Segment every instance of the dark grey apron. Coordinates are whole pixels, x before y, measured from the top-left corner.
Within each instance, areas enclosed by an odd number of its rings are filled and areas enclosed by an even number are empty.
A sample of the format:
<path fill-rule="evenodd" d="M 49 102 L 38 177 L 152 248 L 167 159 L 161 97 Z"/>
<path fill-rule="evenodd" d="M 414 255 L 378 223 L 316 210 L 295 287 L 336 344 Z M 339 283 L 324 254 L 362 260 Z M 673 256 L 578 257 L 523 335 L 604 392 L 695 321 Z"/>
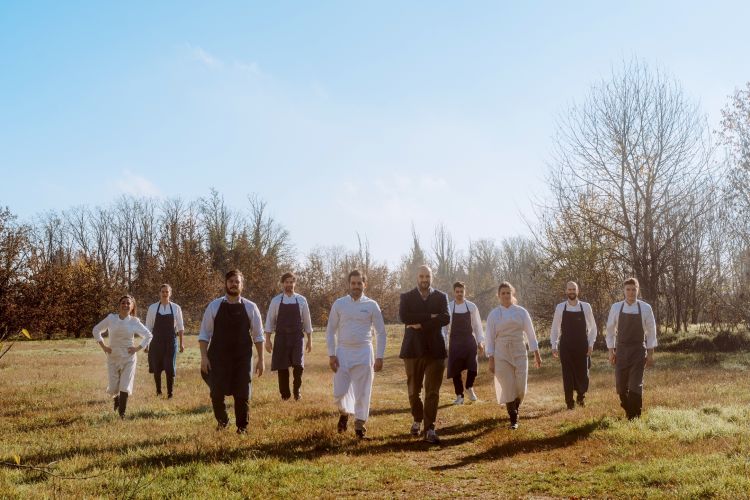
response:
<path fill-rule="evenodd" d="M 460 375 L 463 370 L 478 372 L 477 359 L 477 344 L 473 332 L 471 320 L 471 313 L 467 304 L 467 313 L 456 313 L 455 308 L 456 304 L 454 302 L 451 320 L 449 343 L 448 361 L 447 378 L 450 379 L 457 375 Z"/>

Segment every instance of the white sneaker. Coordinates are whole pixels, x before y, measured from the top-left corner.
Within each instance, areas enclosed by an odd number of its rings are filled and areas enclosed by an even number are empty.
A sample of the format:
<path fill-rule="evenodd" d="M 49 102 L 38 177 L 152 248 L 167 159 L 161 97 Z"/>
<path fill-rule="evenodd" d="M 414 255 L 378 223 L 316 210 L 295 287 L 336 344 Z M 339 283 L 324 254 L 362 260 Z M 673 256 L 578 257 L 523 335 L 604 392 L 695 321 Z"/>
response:
<path fill-rule="evenodd" d="M 433 429 L 428 429 L 425 434 L 424 441 L 434 444 L 440 444 L 440 440 L 435 430 Z"/>
<path fill-rule="evenodd" d="M 478 400 L 477 396 L 474 391 L 473 387 L 467 389 L 468 396 L 470 401 L 476 401 Z"/>
<path fill-rule="evenodd" d="M 421 427 L 421 422 L 416 422 L 415 420 L 412 425 L 410 431 L 411 435 L 415 436 L 419 436 Z"/>
<path fill-rule="evenodd" d="M 464 403 L 464 397 L 460 395 L 458 395 L 455 400 L 453 404 L 456 405 L 463 405 Z"/>

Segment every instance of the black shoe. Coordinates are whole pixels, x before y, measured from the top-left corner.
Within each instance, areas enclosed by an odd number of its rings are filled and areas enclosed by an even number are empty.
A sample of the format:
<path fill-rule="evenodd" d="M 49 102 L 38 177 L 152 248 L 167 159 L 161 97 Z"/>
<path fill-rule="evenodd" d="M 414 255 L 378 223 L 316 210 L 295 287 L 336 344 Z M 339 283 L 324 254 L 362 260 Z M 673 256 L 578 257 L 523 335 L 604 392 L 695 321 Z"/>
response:
<path fill-rule="evenodd" d="M 574 402 L 570 401 L 571 402 L 566 402 L 567 409 L 570 410 L 574 410 L 575 406 Z"/>
<path fill-rule="evenodd" d="M 162 396 L 162 392 L 161 391 L 157 391 L 156 394 L 157 398 L 158 397 Z"/>
<path fill-rule="evenodd" d="M 347 430 L 348 422 L 348 418 L 349 418 L 348 414 L 344 414 L 340 415 L 339 420 L 337 425 L 337 429 L 338 433 L 343 433 Z"/>
<path fill-rule="evenodd" d="M 509 427 L 511 430 L 517 430 L 519 428 L 519 424 L 517 421 L 512 423 L 511 424 Z"/>
<path fill-rule="evenodd" d="M 124 420 L 125 418 L 125 413 L 119 413 L 119 417 Z"/>
<path fill-rule="evenodd" d="M 167 399 L 171 399 L 173 398 L 173 394 L 169 393 L 167 396 Z"/>
<path fill-rule="evenodd" d="M 583 394 L 579 394 L 576 399 L 576 404 L 581 407 L 585 407 L 585 400 L 584 402 L 585 397 Z"/>
<path fill-rule="evenodd" d="M 360 429 L 356 429 L 355 432 L 356 437 L 361 440 L 366 439 L 366 429 L 364 428 Z"/>
<path fill-rule="evenodd" d="M 294 394 L 294 399 L 295 401 L 299 401 L 301 398 L 301 393 L 298 391 L 297 390 Z"/>
<path fill-rule="evenodd" d="M 236 432 L 238 435 L 242 435 L 247 434 L 247 428 L 243 427 L 238 427 L 236 431 Z"/>
<path fill-rule="evenodd" d="M 289 395 L 281 395 L 281 399 L 284 401 L 286 401 L 290 399 L 292 397 Z"/>
<path fill-rule="evenodd" d="M 217 425 L 216 430 L 219 431 L 226 429 L 228 425 L 228 421 L 224 422 L 217 422 Z"/>

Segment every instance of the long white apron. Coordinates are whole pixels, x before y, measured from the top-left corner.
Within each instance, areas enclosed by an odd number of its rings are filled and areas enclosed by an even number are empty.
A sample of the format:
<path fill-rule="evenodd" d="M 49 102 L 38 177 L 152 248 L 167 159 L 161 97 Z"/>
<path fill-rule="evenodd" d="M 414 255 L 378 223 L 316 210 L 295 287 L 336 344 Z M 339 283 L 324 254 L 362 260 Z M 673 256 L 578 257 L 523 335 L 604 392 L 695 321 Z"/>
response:
<path fill-rule="evenodd" d="M 509 318 L 504 318 L 496 332 L 488 332 L 495 335 L 495 350 L 494 354 L 495 368 L 494 378 L 497 401 L 501 404 L 509 403 L 517 399 L 523 400 L 527 390 L 528 368 L 528 356 L 523 333 L 524 325 L 523 318 L 516 314 L 511 314 Z"/>
<path fill-rule="evenodd" d="M 107 355 L 108 384 L 107 393 L 113 396 L 119 394 L 119 392 L 126 392 L 132 394 L 136 370 L 137 358 L 136 353 L 130 354 L 127 351 L 127 347 L 112 347 L 112 353 Z"/>
<path fill-rule="evenodd" d="M 333 384 L 334 401 L 341 413 L 354 414 L 356 419 L 365 421 L 369 418 L 369 413 L 374 372 L 373 368 L 374 356 L 372 344 L 357 348 L 337 347 L 336 353 L 339 363 L 339 369 L 334 373 Z"/>

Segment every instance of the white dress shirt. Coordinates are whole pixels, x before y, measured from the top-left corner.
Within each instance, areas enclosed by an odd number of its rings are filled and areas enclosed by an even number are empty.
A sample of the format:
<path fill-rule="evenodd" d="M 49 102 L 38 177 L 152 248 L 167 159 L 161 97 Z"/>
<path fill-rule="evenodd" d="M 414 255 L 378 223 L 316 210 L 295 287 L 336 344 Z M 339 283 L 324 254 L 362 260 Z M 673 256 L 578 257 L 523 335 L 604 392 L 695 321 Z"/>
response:
<path fill-rule="evenodd" d="M 377 302 L 364 295 L 357 300 L 353 299 L 349 294 L 336 300 L 333 305 L 328 320 L 326 335 L 328 352 L 329 356 L 336 356 L 337 346 L 349 349 L 358 349 L 372 345 L 372 330 L 375 329 L 377 336 L 377 353 L 376 358 L 384 358 L 386 343 L 386 331 L 381 311 Z"/>
<path fill-rule="evenodd" d="M 560 337 L 563 312 L 565 309 L 569 312 L 579 312 L 583 309 L 586 324 L 588 343 L 589 347 L 593 347 L 598 331 L 596 323 L 594 318 L 592 309 L 589 303 L 578 300 L 576 306 L 571 306 L 567 300 L 557 305 L 554 313 L 550 337 L 552 349 L 557 351 Z"/>
<path fill-rule="evenodd" d="M 184 322 L 181 307 L 175 303 L 171 302 L 165 306 L 159 302 L 149 305 L 146 317 L 146 326 L 149 330 L 153 330 L 153 328 L 157 314 L 162 315 L 170 315 L 170 304 L 174 315 L 174 324 L 176 332 L 183 331 L 184 333 Z"/>
<path fill-rule="evenodd" d="M 92 333 L 94 339 L 98 342 L 103 342 L 102 334 L 107 330 L 109 335 L 109 347 L 115 349 L 125 349 L 134 345 L 134 337 L 137 335 L 143 337 L 140 346 L 144 348 L 148 346 L 153 336 L 150 330 L 135 316 L 129 316 L 121 320 L 118 314 L 112 313 L 107 316 L 93 328 Z"/>
<path fill-rule="evenodd" d="M 611 306 L 607 323 L 606 343 L 608 348 L 615 348 L 620 309 L 624 303 L 622 311 L 625 314 L 638 314 L 638 304 L 640 304 L 642 323 L 645 335 L 645 348 L 651 349 L 657 346 L 656 331 L 656 323 L 652 307 L 647 303 L 638 299 L 634 304 L 628 304 L 624 301 L 617 302 Z"/>
<path fill-rule="evenodd" d="M 449 338 L 449 334 L 452 323 L 452 317 L 454 312 L 458 314 L 463 314 L 469 311 L 471 320 L 472 330 L 478 344 L 485 343 L 484 331 L 480 314 L 477 306 L 472 302 L 466 300 L 461 304 L 456 305 L 454 300 L 449 302 L 448 307 L 450 318 L 449 324 L 443 328 L 443 336 Z"/>
<path fill-rule="evenodd" d="M 538 344 L 533 324 L 526 308 L 513 304 L 507 308 L 501 305 L 492 310 L 487 318 L 486 339 L 486 352 L 487 356 L 493 356 L 495 351 L 495 345 L 496 341 L 522 339 L 525 332 L 530 352 L 538 351 Z"/>
<path fill-rule="evenodd" d="M 303 332 L 311 334 L 313 330 L 311 322 L 311 318 L 308 304 L 304 296 L 295 293 L 288 297 L 285 293 L 281 293 L 273 298 L 270 303 L 265 324 L 265 333 L 272 333 L 275 331 L 280 303 L 289 304 L 298 303 L 302 320 Z"/>
<path fill-rule="evenodd" d="M 210 342 L 214 331 L 214 321 L 222 302 L 228 302 L 227 296 L 224 296 L 213 300 L 208 306 L 203 317 L 198 338 L 199 341 Z M 249 333 L 253 336 L 253 343 L 263 342 L 265 340 L 261 316 L 257 305 L 244 297 L 240 297 L 240 301 L 244 306 L 251 323 L 251 329 Z"/>

